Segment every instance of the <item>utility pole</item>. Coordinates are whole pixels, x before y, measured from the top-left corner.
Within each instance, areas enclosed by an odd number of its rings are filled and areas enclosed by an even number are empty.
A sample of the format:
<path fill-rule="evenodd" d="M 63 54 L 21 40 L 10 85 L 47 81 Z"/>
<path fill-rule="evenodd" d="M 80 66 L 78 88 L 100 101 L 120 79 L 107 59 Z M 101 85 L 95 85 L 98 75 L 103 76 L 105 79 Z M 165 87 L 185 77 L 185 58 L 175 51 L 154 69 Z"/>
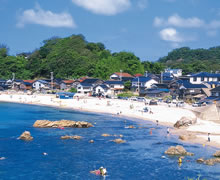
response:
<path fill-rule="evenodd" d="M 139 76 L 138 79 L 138 95 L 140 93 L 139 80 Z"/>
<path fill-rule="evenodd" d="M 51 72 L 51 89 L 53 92 L 53 72 Z"/>
<path fill-rule="evenodd" d="M 161 70 L 161 85 L 163 82 L 163 72 Z"/>
<path fill-rule="evenodd" d="M 120 80 L 122 80 L 122 70 L 120 70 Z"/>

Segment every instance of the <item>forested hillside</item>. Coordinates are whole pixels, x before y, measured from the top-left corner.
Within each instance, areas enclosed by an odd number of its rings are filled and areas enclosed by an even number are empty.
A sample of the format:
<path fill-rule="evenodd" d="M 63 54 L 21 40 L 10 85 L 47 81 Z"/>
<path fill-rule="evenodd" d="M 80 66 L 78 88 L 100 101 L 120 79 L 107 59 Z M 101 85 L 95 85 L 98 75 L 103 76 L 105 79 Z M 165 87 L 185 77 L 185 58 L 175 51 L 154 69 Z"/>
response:
<path fill-rule="evenodd" d="M 17 78 L 22 79 L 49 78 L 52 71 L 54 74 L 55 78 L 71 79 L 83 76 L 97 77 L 103 79 L 108 79 L 110 74 L 123 70 L 123 72 L 127 72 L 133 75 L 139 73 L 143 74 L 146 71 L 153 73 L 159 73 L 167 67 L 172 68 L 181 68 L 185 74 L 194 72 L 207 71 L 216 71 L 220 70 L 220 47 L 215 47 L 208 49 L 191 49 L 187 47 L 176 49 L 171 52 L 166 56 L 160 59 L 156 62 L 142 61 L 131 52 L 120 52 L 116 53 L 106 49 L 104 44 L 100 43 L 86 42 L 84 35 L 74 35 L 64 38 L 60 38 L 56 37 L 43 41 L 43 45 L 38 49 L 30 53 L 21 53 L 16 56 L 12 56 L 8 55 L 8 50 L 7 46 L 0 45 L 0 78 L 11 78 L 14 72 Z"/>
<path fill-rule="evenodd" d="M 140 59 L 130 52 L 111 53 L 111 51 L 105 48 L 104 44 L 100 43 L 92 43 L 85 40 L 84 36 L 80 35 L 73 35 L 66 38 L 52 38 L 43 42 L 43 46 L 31 53 L 30 54 L 22 53 L 16 56 L 17 57 L 7 55 L 7 48 L 5 47 L 0 48 L 1 53 L 0 56 L 0 78 L 10 78 L 12 73 L 12 72 L 16 73 L 16 77 L 25 79 L 44 78 L 50 78 L 50 72 L 54 72 L 55 78 L 77 78 L 83 76 L 97 77 L 104 79 L 108 79 L 110 74 L 122 70 L 131 74 L 142 73 L 149 68 L 154 66 L 154 63 L 149 62 L 150 66 L 144 66 Z M 154 68 L 148 70 L 151 71 L 160 72 L 161 69 Z"/>
<path fill-rule="evenodd" d="M 209 72 L 214 71 L 212 72 L 219 71 L 220 69 L 220 46 L 216 47 L 214 47 L 207 49 L 191 49 L 188 47 L 184 47 L 177 49 L 176 49 L 171 52 L 167 54 L 169 55 L 159 59 L 159 62 L 163 64 L 167 67 L 176 68 L 181 68 L 185 74 L 195 72 L 207 71 Z"/>

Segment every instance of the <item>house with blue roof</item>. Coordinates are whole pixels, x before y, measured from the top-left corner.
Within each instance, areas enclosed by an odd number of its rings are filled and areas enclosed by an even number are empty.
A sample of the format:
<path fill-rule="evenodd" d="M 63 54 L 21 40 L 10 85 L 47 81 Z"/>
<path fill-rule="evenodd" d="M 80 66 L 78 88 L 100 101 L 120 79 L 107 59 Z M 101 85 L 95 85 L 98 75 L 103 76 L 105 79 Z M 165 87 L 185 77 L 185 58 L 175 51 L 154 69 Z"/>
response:
<path fill-rule="evenodd" d="M 174 77 L 178 77 L 182 76 L 182 69 L 173 69 L 167 68 L 166 70 L 165 68 L 165 73 L 169 73 L 173 75 Z"/>
<path fill-rule="evenodd" d="M 203 72 L 199 72 L 201 73 L 197 73 L 190 76 L 190 83 L 195 84 L 199 84 L 209 82 L 220 82 L 220 74 L 218 73 L 213 73 Z"/>
<path fill-rule="evenodd" d="M 154 78 L 153 80 L 151 77 L 140 76 L 142 77 L 137 77 L 132 80 L 131 90 L 134 91 L 140 91 L 142 89 L 147 89 L 152 87 L 152 85 L 158 83 L 158 80 L 157 82 Z"/>
<path fill-rule="evenodd" d="M 123 81 L 119 81 L 115 80 L 117 81 L 111 80 L 107 81 L 105 81 L 104 84 L 108 86 L 110 88 L 111 92 L 112 95 L 116 95 L 122 92 L 123 92 L 124 88 L 124 82 Z"/>
<path fill-rule="evenodd" d="M 208 87 L 206 85 L 202 84 L 193 84 L 189 81 L 185 80 L 178 80 L 177 82 L 179 85 L 179 97 L 182 99 L 196 99 L 198 100 L 204 98 L 208 96 L 208 90 L 207 92 Z"/>
<path fill-rule="evenodd" d="M 104 84 L 99 84 L 101 85 L 96 85 L 93 89 L 93 94 L 100 96 L 104 96 L 111 95 L 111 91 L 112 92 L 109 86 L 108 86 Z"/>
<path fill-rule="evenodd" d="M 85 94 L 90 95 L 92 95 L 93 91 L 93 85 L 89 83 L 81 83 L 77 85 L 77 93 Z"/>

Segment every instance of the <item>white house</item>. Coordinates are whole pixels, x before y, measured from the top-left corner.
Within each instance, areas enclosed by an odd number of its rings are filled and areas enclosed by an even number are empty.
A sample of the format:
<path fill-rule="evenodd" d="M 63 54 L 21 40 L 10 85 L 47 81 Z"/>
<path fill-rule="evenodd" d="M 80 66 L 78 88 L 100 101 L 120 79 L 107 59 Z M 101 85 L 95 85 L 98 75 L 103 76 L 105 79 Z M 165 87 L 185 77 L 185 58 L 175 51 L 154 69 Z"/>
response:
<path fill-rule="evenodd" d="M 183 76 L 182 75 L 182 69 L 173 69 L 167 68 L 166 70 L 165 68 L 165 73 L 169 73 L 173 75 L 175 77 Z"/>
<path fill-rule="evenodd" d="M 122 81 L 132 80 L 133 78 L 133 76 L 131 74 L 127 73 L 120 72 L 116 72 L 111 75 L 110 76 L 110 80 L 124 80 Z"/>
<path fill-rule="evenodd" d="M 93 90 L 93 88 L 92 84 L 85 83 L 81 83 L 77 85 L 77 93 L 88 94 L 92 94 Z"/>
<path fill-rule="evenodd" d="M 143 76 L 141 77 L 137 77 L 132 80 L 132 88 L 134 91 L 142 89 L 147 89 L 152 87 L 152 85 L 158 83 L 158 81 L 156 81 L 156 80 L 149 77 L 145 77 Z"/>
<path fill-rule="evenodd" d="M 106 96 L 107 95 L 111 95 L 111 90 L 107 85 L 103 84 L 99 85 L 98 85 L 93 88 L 93 93 L 98 95 L 102 95 Z"/>
<path fill-rule="evenodd" d="M 104 84 L 108 86 L 110 88 L 111 92 L 111 94 L 115 94 L 114 95 L 122 92 L 124 88 L 124 82 L 122 81 L 105 81 Z"/>
<path fill-rule="evenodd" d="M 220 82 L 220 74 L 209 73 L 205 72 L 201 72 L 201 73 L 194 74 L 190 76 L 190 83 L 195 84 L 199 84 L 209 82 Z"/>
<path fill-rule="evenodd" d="M 34 81 L 32 85 L 33 89 L 37 90 L 46 89 L 50 89 L 50 85 L 49 82 L 48 82 L 44 80 L 37 80 L 35 81 Z"/>

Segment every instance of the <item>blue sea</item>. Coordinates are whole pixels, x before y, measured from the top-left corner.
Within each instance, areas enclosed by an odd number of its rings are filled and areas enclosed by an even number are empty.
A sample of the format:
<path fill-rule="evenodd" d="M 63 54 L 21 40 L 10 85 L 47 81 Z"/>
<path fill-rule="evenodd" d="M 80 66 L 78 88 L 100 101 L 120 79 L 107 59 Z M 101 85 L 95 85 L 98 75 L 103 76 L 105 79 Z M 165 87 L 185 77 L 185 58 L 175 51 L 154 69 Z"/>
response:
<path fill-rule="evenodd" d="M 208 146 L 204 147 L 198 144 L 189 144 L 179 141 L 177 136 L 172 135 L 167 136 L 165 127 L 146 121 L 102 114 L 84 112 L 40 106 L 6 103 L 0 103 L 0 156 L 7 158 L 0 161 L 0 180 L 84 180 L 131 180 L 182 180 L 190 178 L 196 179 L 197 178 L 209 180 L 220 180 L 220 165 L 208 166 L 202 164 L 198 164 L 194 161 L 200 157 L 209 158 L 217 149 Z M 52 120 L 59 120 L 64 119 L 78 121 L 85 121 L 93 123 L 94 127 L 86 129 L 77 129 L 67 128 L 63 129 L 36 128 L 32 127 L 34 121 L 43 119 Z M 195 153 L 195 156 L 185 158 L 180 166 L 177 162 L 177 157 L 169 157 L 163 153 L 172 145 L 183 145 L 187 151 Z M 103 133 L 119 135 L 122 134 L 127 143 L 121 144 L 117 144 L 111 141 L 116 137 L 101 137 Z M 101 177 L 90 173 L 91 170 L 97 169 L 101 166 L 106 167 L 108 172 L 107 177 Z M 30 131 L 35 140 L 28 142 L 17 139 L 25 130 Z M 61 135 L 78 135 L 84 137 L 80 140 L 60 140 Z M 130 125 L 136 126 L 135 129 L 124 128 Z M 47 156 L 43 155 L 42 152 L 47 152 Z M 150 128 L 155 128 L 150 134 Z M 94 143 L 89 143 L 90 140 L 94 140 Z"/>

